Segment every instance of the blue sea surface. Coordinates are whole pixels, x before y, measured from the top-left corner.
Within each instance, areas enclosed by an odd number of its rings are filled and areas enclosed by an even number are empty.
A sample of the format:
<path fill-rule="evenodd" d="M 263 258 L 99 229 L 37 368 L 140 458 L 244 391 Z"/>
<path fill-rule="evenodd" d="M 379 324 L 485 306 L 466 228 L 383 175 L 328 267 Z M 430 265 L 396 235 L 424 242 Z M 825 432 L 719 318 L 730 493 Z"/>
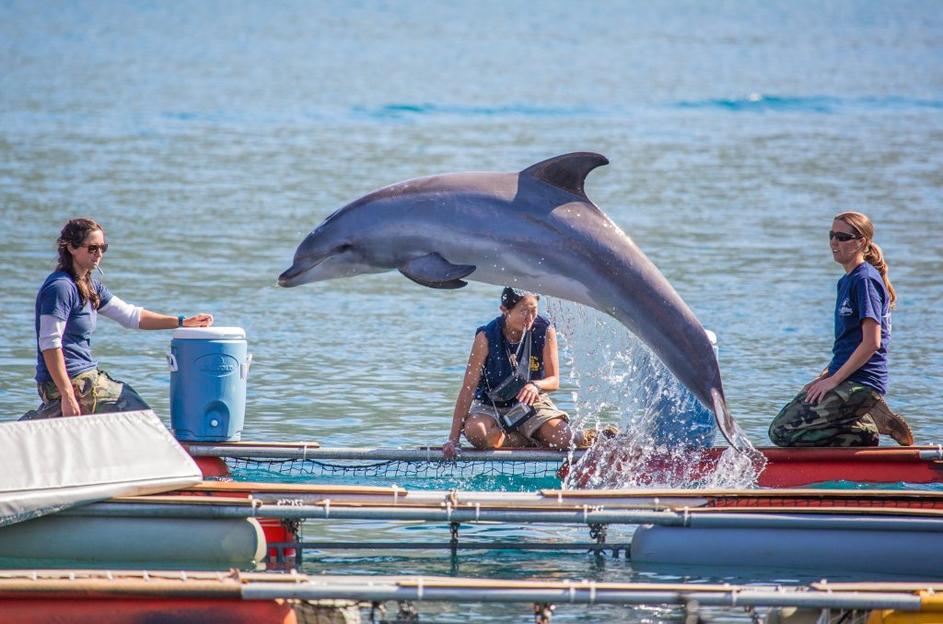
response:
<path fill-rule="evenodd" d="M 280 290 L 275 283 L 303 237 L 331 212 L 376 188 L 401 180 L 450 171 L 516 171 L 556 154 L 586 150 L 605 154 L 612 164 L 589 175 L 586 192 L 651 258 L 706 327 L 716 332 L 725 389 L 732 413 L 755 445 L 768 445 L 767 426 L 774 415 L 830 358 L 835 285 L 842 272 L 829 253 L 827 233 L 835 212 L 855 209 L 871 215 L 899 298 L 890 346 L 890 404 L 911 422 L 918 444 L 943 443 L 940 407 L 943 384 L 943 169 L 943 14 L 937 2 L 871 0 L 702 2 L 512 2 L 269 2 L 238 0 L 145 2 L 0 0 L 0 317 L 0 419 L 9 421 L 36 406 L 33 304 L 36 290 L 55 263 L 55 238 L 66 218 L 87 214 L 103 224 L 110 247 L 102 266 L 107 287 L 128 302 L 172 315 L 211 311 L 218 325 L 245 327 L 252 356 L 244 439 L 318 442 L 325 446 L 417 446 L 443 443 L 475 328 L 497 314 L 498 289 L 473 282 L 458 291 L 428 290 L 392 272 Z M 543 301 L 561 330 L 563 386 L 554 398 L 578 423 L 615 422 L 626 431 L 645 418 L 630 357 L 639 343 L 619 325 L 577 307 Z M 131 332 L 102 319 L 92 345 L 105 370 L 130 383 L 169 421 L 168 332 Z M 458 574 L 519 578 L 686 579 L 708 582 L 725 576 L 641 573 L 625 560 L 499 552 L 462 561 Z M 308 558 L 310 571 L 450 573 L 444 555 L 405 556 Z M 554 621 L 676 621 L 685 616 L 676 609 L 560 609 Z M 508 621 L 500 606 L 436 607 L 435 621 Z M 311 534 L 336 536 L 405 531 L 404 527 L 309 526 Z M 514 529 L 521 539 L 546 539 L 540 528 Z M 754 583 L 800 578 L 772 573 L 750 577 Z"/>

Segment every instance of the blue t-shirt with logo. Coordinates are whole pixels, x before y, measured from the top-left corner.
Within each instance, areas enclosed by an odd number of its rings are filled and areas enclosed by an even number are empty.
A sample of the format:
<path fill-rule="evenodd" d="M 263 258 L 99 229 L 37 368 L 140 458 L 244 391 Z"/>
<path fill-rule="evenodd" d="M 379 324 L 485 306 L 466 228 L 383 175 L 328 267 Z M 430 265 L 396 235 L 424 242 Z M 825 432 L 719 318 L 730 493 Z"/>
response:
<path fill-rule="evenodd" d="M 91 336 L 96 326 L 97 312 L 88 300 L 82 305 L 77 285 L 68 272 L 58 271 L 49 275 L 37 293 L 35 308 L 35 328 L 37 336 L 37 355 L 36 380 L 41 383 L 52 379 L 39 348 L 38 339 L 40 328 L 40 316 L 49 315 L 66 322 L 62 339 L 62 348 L 67 374 L 71 378 L 87 370 L 97 367 L 97 361 L 93 359 L 91 351 Z M 93 279 L 93 285 L 100 298 L 100 306 L 106 305 L 113 296 L 100 281 Z"/>
<path fill-rule="evenodd" d="M 835 317 L 835 341 L 833 349 L 833 358 L 829 365 L 829 375 L 834 374 L 849 358 L 862 341 L 863 336 L 861 327 L 863 319 L 870 318 L 881 324 L 881 345 L 866 363 L 848 377 L 848 379 L 871 387 L 881 394 L 886 394 L 888 385 L 887 346 L 891 336 L 890 296 L 880 273 L 869 262 L 863 262 L 838 281 Z"/>
<path fill-rule="evenodd" d="M 510 343 L 503 333 L 504 319 L 503 315 L 476 329 L 476 334 L 484 332 L 488 342 L 488 352 L 484 367 L 475 396 L 477 400 L 489 403 L 488 392 L 496 387 L 513 373 L 513 369 L 508 355 L 517 352 L 520 343 Z M 538 380 L 544 378 L 544 369 L 543 352 L 547 331 L 550 326 L 550 321 L 538 314 L 531 328 L 531 340 L 530 379 Z M 497 401 L 498 407 L 506 405 Z"/>

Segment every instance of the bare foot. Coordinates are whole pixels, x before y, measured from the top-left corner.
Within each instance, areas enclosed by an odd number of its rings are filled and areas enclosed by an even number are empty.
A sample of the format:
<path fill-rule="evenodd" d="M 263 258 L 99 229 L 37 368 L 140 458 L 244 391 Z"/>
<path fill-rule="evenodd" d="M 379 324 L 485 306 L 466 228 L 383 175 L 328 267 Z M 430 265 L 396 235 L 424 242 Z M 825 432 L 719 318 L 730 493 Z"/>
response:
<path fill-rule="evenodd" d="M 614 425 L 610 424 L 603 428 L 601 432 L 594 428 L 588 428 L 582 431 L 582 443 L 578 444 L 576 448 L 588 448 L 594 444 L 598 438 L 600 432 L 604 438 L 609 439 L 616 437 L 619 433 L 619 429 Z"/>

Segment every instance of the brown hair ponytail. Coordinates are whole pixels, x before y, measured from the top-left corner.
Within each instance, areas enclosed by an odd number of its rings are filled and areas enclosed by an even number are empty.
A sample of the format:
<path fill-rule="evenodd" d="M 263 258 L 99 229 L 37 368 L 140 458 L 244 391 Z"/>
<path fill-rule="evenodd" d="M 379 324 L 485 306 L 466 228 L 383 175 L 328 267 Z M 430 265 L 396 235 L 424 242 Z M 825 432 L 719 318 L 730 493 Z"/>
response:
<path fill-rule="evenodd" d="M 864 245 L 864 259 L 878 270 L 882 277 L 890 297 L 889 307 L 893 308 L 896 304 L 896 293 L 888 277 L 888 266 L 881 249 L 873 240 L 874 234 L 874 226 L 870 219 L 862 213 L 849 211 L 837 214 L 833 219 L 843 221 L 851 227 L 862 238 Z"/>
<path fill-rule="evenodd" d="M 96 230 L 104 232 L 103 228 L 92 219 L 84 218 L 76 218 L 67 222 L 61 231 L 57 241 L 58 249 L 58 261 L 56 270 L 69 273 L 76 285 L 80 296 L 80 302 L 83 307 L 86 301 L 90 301 L 93 309 L 98 309 L 100 302 L 100 298 L 92 283 L 91 272 L 81 276 L 76 274 L 72 255 L 68 249 L 68 245 L 75 247 L 81 246 L 90 234 Z"/>

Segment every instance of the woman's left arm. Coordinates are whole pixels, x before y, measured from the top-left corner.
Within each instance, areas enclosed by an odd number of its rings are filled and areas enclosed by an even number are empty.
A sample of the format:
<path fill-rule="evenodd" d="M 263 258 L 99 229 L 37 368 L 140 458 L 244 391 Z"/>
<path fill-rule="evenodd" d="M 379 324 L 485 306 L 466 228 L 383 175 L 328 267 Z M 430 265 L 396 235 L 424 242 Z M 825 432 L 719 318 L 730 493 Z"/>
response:
<path fill-rule="evenodd" d="M 179 326 L 178 317 L 165 315 L 142 309 L 140 317 L 139 328 L 151 330 L 156 329 L 173 329 Z M 201 313 L 196 315 L 185 318 L 182 324 L 183 327 L 208 327 L 212 325 L 214 320 L 212 314 L 206 313 Z"/>
<path fill-rule="evenodd" d="M 543 350 L 544 378 L 537 380 L 531 380 L 520 390 L 517 396 L 518 400 L 528 405 L 532 405 L 538 398 L 540 392 L 551 392 L 559 389 L 559 371 L 558 350 L 555 331 L 553 327 L 548 327 Z"/>
<path fill-rule="evenodd" d="M 866 318 L 861 321 L 862 341 L 844 364 L 832 375 L 813 383 L 806 392 L 806 402 L 816 404 L 830 391 L 836 387 L 867 362 L 881 346 L 881 326 L 877 321 L 871 318 Z"/>

